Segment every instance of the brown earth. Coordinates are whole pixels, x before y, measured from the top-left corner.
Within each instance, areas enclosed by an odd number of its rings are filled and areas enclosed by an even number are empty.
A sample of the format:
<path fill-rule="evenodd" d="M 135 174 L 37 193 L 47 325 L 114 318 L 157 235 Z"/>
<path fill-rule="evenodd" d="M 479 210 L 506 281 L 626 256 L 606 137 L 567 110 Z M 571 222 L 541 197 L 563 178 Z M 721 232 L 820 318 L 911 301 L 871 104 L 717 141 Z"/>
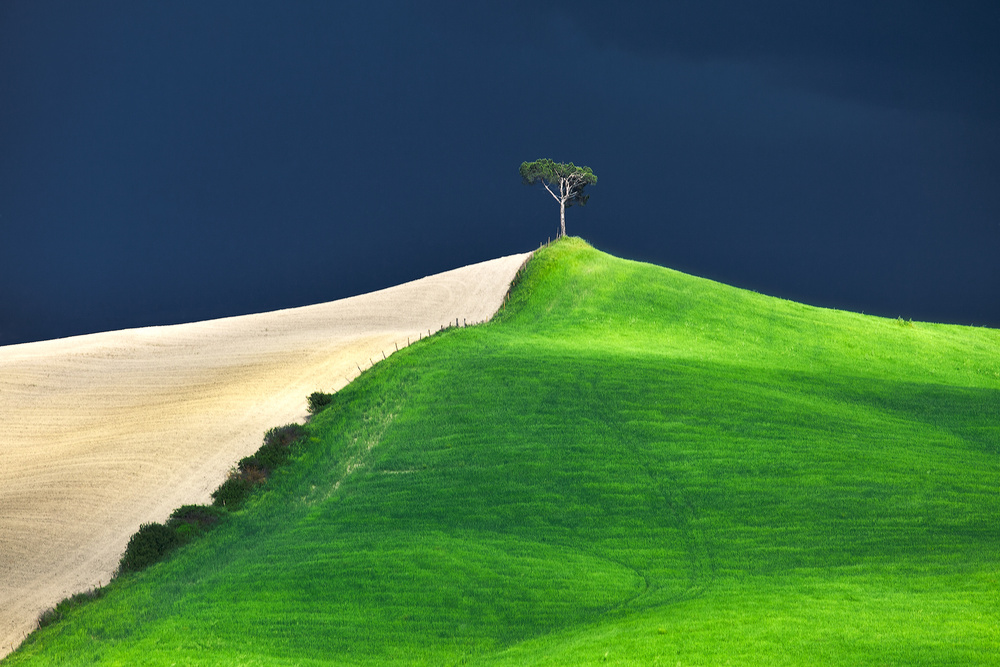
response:
<path fill-rule="evenodd" d="M 523 254 L 472 265 L 369 294 L 319 305 L 196 323 L 110 332 L 0 348 L 0 658 L 10 652 L 35 626 L 40 613 L 67 596 L 108 583 L 130 536 L 144 523 L 165 520 L 173 509 L 185 504 L 206 503 L 236 461 L 258 449 L 266 429 L 306 418 L 306 397 L 314 391 L 335 391 L 397 347 L 458 320 L 471 324 L 487 320 L 499 309 L 512 279 L 529 255 Z"/>

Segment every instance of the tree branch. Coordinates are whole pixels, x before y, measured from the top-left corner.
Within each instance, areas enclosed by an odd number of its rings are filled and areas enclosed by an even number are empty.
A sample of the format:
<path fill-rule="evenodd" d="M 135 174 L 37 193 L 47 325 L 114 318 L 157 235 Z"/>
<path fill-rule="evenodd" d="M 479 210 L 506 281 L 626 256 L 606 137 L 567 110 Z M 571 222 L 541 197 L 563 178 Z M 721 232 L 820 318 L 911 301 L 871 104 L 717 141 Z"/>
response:
<path fill-rule="evenodd" d="M 542 179 L 542 184 L 545 189 L 550 193 L 557 202 L 561 203 L 562 201 L 559 197 L 555 195 L 549 187 L 549 185 L 543 180 Z"/>

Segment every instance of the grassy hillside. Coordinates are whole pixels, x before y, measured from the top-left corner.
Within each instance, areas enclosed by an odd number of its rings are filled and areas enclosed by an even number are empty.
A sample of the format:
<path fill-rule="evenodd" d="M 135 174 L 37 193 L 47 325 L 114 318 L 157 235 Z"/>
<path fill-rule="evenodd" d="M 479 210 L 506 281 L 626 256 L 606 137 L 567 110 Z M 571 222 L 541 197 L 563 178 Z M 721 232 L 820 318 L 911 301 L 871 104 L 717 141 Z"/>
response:
<path fill-rule="evenodd" d="M 574 238 L 537 252 L 504 311 L 491 325 L 447 331 L 394 355 L 345 389 L 310 425 L 311 440 L 260 494 L 211 533 L 145 572 L 116 581 L 104 595 L 37 634 L 3 664 L 190 664 L 331 665 L 335 664 L 936 665 L 1000 664 L 1000 427 L 1000 331 L 897 321 L 808 307 L 600 253 Z"/>

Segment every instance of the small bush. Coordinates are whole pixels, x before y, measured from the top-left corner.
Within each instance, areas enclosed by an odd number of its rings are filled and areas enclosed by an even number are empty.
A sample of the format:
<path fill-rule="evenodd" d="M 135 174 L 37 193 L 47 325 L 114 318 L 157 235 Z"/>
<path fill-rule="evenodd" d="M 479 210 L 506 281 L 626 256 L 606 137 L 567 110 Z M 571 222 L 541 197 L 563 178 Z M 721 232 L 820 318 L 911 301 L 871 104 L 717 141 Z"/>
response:
<path fill-rule="evenodd" d="M 250 472 L 255 470 L 259 470 L 264 474 L 265 478 L 270 476 L 270 472 L 285 463 L 288 459 L 290 455 L 288 449 L 280 446 L 270 445 L 264 445 L 254 455 L 245 458 L 240 461 L 238 465 L 240 470 Z"/>
<path fill-rule="evenodd" d="M 185 526 L 189 526 L 196 532 L 208 530 L 220 521 L 225 514 L 224 510 L 216 507 L 200 505 L 185 505 L 173 511 L 167 524 L 179 531 Z"/>
<path fill-rule="evenodd" d="M 238 475 L 243 479 L 252 487 L 260 485 L 265 483 L 269 476 L 269 470 L 259 463 L 255 457 L 250 457 L 241 461 Z"/>
<path fill-rule="evenodd" d="M 307 398 L 308 406 L 308 411 L 312 416 L 320 412 L 331 404 L 334 398 L 334 394 L 332 394 L 321 392 L 314 392 Z"/>
<path fill-rule="evenodd" d="M 271 446 L 278 446 L 283 448 L 287 448 L 304 439 L 307 435 L 307 431 L 302 425 L 293 423 L 283 426 L 273 428 L 266 432 L 264 439 L 264 447 Z"/>
<path fill-rule="evenodd" d="M 213 499 L 213 505 L 217 507 L 224 507 L 231 510 L 239 508 L 245 501 L 254 486 L 238 474 L 231 474 L 229 478 L 220 485 L 211 495 Z"/>
<path fill-rule="evenodd" d="M 306 438 L 307 433 L 301 425 L 294 424 L 284 426 L 271 429 L 265 434 L 263 445 L 255 454 L 240 461 L 239 468 L 246 471 L 251 471 L 255 468 L 261 469 L 267 478 L 278 467 L 286 463 L 290 456 L 290 447 Z"/>
<path fill-rule="evenodd" d="M 170 528 L 174 530 L 180 543 L 185 544 L 214 527 L 223 517 L 226 513 L 225 508 L 199 505 L 187 505 L 179 508 L 172 513 L 167 523 Z"/>
<path fill-rule="evenodd" d="M 180 544 L 180 538 L 173 529 L 165 525 L 157 523 L 141 524 L 139 531 L 132 536 L 119 563 L 118 573 L 122 574 L 141 570 L 158 561 L 172 549 Z"/>
<path fill-rule="evenodd" d="M 300 424 L 290 424 L 270 429 L 264 436 L 264 444 L 256 453 L 240 460 L 236 469 L 231 472 L 228 479 L 212 494 L 213 506 L 236 509 L 242 505 L 255 487 L 265 483 L 275 469 L 285 463 L 290 457 L 290 447 L 306 438 L 307 432 Z"/>

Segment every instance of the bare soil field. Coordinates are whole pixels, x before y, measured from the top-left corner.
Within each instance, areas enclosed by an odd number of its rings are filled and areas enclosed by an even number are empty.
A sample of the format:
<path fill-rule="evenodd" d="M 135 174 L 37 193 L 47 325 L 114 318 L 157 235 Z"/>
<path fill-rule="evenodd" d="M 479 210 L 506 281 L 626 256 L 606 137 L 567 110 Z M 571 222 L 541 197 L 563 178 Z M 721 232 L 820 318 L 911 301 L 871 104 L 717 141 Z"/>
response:
<path fill-rule="evenodd" d="M 67 596 L 108 583 L 129 538 L 142 523 L 165 520 L 173 509 L 185 504 L 206 503 L 236 461 L 257 450 L 267 429 L 306 418 L 306 397 L 314 391 L 335 391 L 397 347 L 457 320 L 472 324 L 487 320 L 499 309 L 511 281 L 529 255 L 523 253 L 469 266 L 369 294 L 318 305 L 196 323 L 94 334 L 50 341 L 0 347 L 0 658 L 10 652 L 35 626 L 39 614 Z"/>

